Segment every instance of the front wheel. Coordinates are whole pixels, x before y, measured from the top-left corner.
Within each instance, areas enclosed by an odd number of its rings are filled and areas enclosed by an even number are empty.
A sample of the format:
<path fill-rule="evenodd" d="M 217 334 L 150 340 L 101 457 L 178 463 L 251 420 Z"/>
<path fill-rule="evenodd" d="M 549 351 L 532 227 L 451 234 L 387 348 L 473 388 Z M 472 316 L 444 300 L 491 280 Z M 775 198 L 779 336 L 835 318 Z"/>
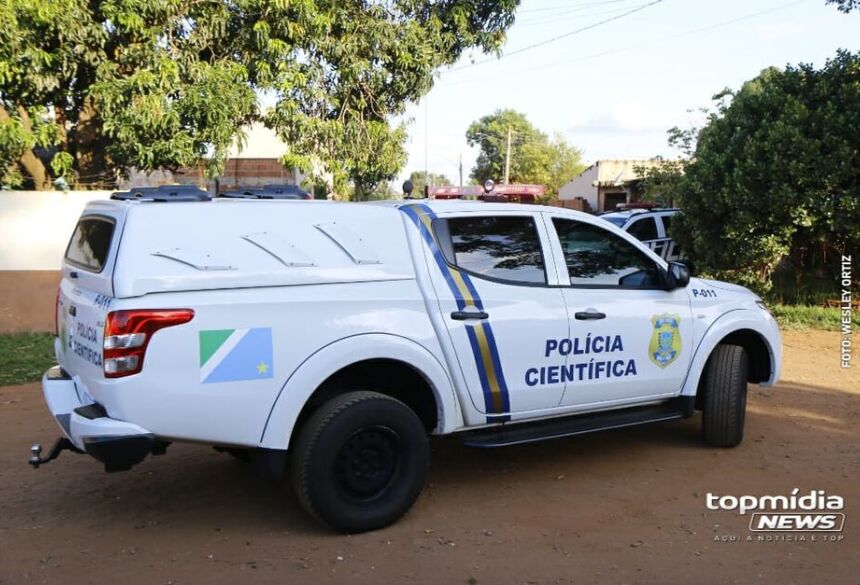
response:
<path fill-rule="evenodd" d="M 400 401 L 375 392 L 352 392 L 334 398 L 319 408 L 301 428 L 291 454 L 291 473 L 294 490 L 302 505 L 310 514 L 338 530 L 349 533 L 363 532 L 387 526 L 405 514 L 417 498 L 424 484 L 429 463 L 429 444 L 425 429 L 413 411 Z"/>
<path fill-rule="evenodd" d="M 746 351 L 740 346 L 723 344 L 716 347 L 708 360 L 701 390 L 704 394 L 702 405 L 703 417 L 703 436 L 706 443 L 720 447 L 734 447 L 742 442 L 744 432 L 747 386 L 748 358 Z"/>

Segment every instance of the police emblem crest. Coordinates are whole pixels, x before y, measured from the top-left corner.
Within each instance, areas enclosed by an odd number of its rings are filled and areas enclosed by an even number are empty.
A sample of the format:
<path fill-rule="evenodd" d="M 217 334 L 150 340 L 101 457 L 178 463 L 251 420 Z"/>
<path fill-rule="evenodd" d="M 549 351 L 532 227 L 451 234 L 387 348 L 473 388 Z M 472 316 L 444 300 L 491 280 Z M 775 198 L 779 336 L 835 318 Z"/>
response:
<path fill-rule="evenodd" d="M 676 314 L 663 314 L 652 316 L 653 331 L 649 345 L 649 359 L 659 367 L 664 368 L 671 364 L 680 354 L 682 344 L 679 327 L 680 323 L 680 316 Z"/>

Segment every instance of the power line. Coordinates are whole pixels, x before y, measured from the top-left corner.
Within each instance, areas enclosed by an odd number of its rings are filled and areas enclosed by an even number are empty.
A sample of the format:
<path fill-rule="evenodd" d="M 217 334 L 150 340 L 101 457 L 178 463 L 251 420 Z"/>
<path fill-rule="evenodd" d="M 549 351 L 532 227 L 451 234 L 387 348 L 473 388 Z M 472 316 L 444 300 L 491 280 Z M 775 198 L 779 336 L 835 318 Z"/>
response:
<path fill-rule="evenodd" d="M 556 24 L 574 21 L 578 19 L 609 15 L 616 15 L 628 9 L 624 7 L 616 7 L 608 10 L 602 10 L 598 12 L 590 12 L 584 13 L 578 12 L 575 14 L 567 15 L 561 14 L 544 16 L 517 22 L 517 28 L 520 29 L 538 26 L 545 26 L 549 24 Z"/>
<path fill-rule="evenodd" d="M 553 20 L 570 15 L 578 15 L 587 16 L 594 15 L 595 11 L 600 11 L 595 14 L 606 14 L 610 12 L 618 12 L 626 10 L 630 8 L 630 4 L 639 4 L 643 0 L 622 0 L 628 6 L 611 4 L 584 5 L 569 7 L 551 12 L 539 14 L 522 14 L 522 11 L 518 11 L 515 23 L 518 25 L 527 24 L 540 21 L 548 21 Z"/>
<path fill-rule="evenodd" d="M 591 24 L 545 40 L 509 52 L 502 55 L 497 59 L 488 59 L 468 64 L 450 69 L 449 71 L 455 71 L 468 68 L 479 65 L 498 61 L 503 58 L 508 57 L 551 44 L 558 41 L 583 32 L 587 31 L 637 12 L 641 11 L 664 1 L 665 0 L 653 0 L 653 1 L 623 13 Z"/>
<path fill-rule="evenodd" d="M 688 30 L 677 34 L 627 46 L 582 56 L 576 59 L 558 62 L 541 66 L 529 68 L 529 73 L 574 64 L 601 57 L 638 49 L 644 47 L 663 43 L 672 40 L 728 26 L 747 20 L 785 9 L 805 2 L 808 0 L 796 0 L 791 2 L 710 25 Z M 453 81 L 440 81 L 439 84 L 457 85 L 471 83 L 485 83 L 495 78 L 470 78 Z"/>
<path fill-rule="evenodd" d="M 578 18 L 611 14 L 616 14 L 626 11 L 643 3 L 644 0 L 624 0 L 626 4 L 615 5 L 593 6 L 582 6 L 545 14 L 526 15 L 522 17 L 518 14 L 515 23 L 518 27 L 540 23 L 553 22 L 558 22 Z"/>
<path fill-rule="evenodd" d="M 547 45 L 557 41 L 594 28 L 648 8 L 649 7 L 663 2 L 665 0 L 654 0 L 646 4 L 630 10 L 623 13 L 574 30 L 528 46 L 520 48 L 505 54 L 504 56 L 510 56 Z"/>
<path fill-rule="evenodd" d="M 632 0 L 601 0 L 597 1 L 587 2 L 581 4 L 571 3 L 560 5 L 550 6 L 535 8 L 524 8 L 517 11 L 519 13 L 528 13 L 554 11 L 565 11 L 571 9 L 572 7 L 579 7 L 602 6 L 610 4 L 616 4 L 625 2 L 629 2 Z"/>

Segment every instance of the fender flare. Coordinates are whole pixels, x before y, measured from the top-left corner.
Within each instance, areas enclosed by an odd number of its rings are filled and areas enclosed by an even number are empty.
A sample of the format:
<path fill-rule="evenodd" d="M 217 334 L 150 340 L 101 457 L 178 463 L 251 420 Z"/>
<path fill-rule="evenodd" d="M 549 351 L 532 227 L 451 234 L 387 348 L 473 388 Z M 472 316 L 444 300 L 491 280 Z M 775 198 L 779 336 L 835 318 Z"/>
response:
<path fill-rule="evenodd" d="M 781 343 L 778 337 L 774 335 L 763 327 L 762 319 L 751 310 L 738 308 L 728 311 L 716 319 L 708 328 L 703 335 L 694 351 L 693 358 L 681 391 L 681 396 L 695 396 L 708 359 L 715 348 L 727 335 L 740 330 L 751 330 L 759 334 L 764 341 L 770 355 L 772 369 L 771 380 L 779 373 L 781 354 Z"/>
<path fill-rule="evenodd" d="M 321 384 L 334 373 L 355 363 L 371 359 L 385 359 L 401 361 L 419 371 L 429 384 L 434 394 L 439 414 L 438 432 L 448 432 L 463 425 L 462 415 L 452 382 L 445 367 L 427 348 L 412 340 L 398 335 L 385 333 L 368 333 L 342 338 L 319 349 L 301 363 L 297 369 L 290 375 L 275 398 L 261 433 L 260 446 L 269 449 L 288 449 L 294 426 L 303 407 Z"/>

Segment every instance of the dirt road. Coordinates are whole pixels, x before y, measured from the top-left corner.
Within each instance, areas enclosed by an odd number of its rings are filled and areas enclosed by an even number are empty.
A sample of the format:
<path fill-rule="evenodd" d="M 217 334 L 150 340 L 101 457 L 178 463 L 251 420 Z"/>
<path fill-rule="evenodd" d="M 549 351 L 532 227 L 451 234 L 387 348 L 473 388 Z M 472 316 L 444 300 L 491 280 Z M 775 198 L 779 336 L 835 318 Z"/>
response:
<path fill-rule="evenodd" d="M 687 421 L 500 450 L 467 450 L 455 440 L 434 441 L 431 481 L 412 511 L 394 527 L 349 538 L 330 533 L 305 517 L 287 488 L 263 483 L 243 464 L 203 446 L 173 445 L 164 457 L 150 458 L 130 472 L 107 475 L 89 458 L 67 454 L 36 472 L 24 463 L 31 441 L 50 442 L 57 434 L 35 384 L 0 389 L 0 583 L 234 584 L 239 583 L 421 583 L 444 584 L 569 583 L 860 583 L 860 378 L 836 369 L 836 333 L 788 333 L 785 382 L 770 390 L 751 390 L 745 443 L 735 450 L 708 449 L 699 442 L 699 417 Z M 842 541 L 828 542 L 807 532 L 804 541 L 747 541 L 749 517 L 705 508 L 705 495 L 786 494 L 796 487 L 804 493 L 817 488 L 845 498 L 847 519 Z"/>

